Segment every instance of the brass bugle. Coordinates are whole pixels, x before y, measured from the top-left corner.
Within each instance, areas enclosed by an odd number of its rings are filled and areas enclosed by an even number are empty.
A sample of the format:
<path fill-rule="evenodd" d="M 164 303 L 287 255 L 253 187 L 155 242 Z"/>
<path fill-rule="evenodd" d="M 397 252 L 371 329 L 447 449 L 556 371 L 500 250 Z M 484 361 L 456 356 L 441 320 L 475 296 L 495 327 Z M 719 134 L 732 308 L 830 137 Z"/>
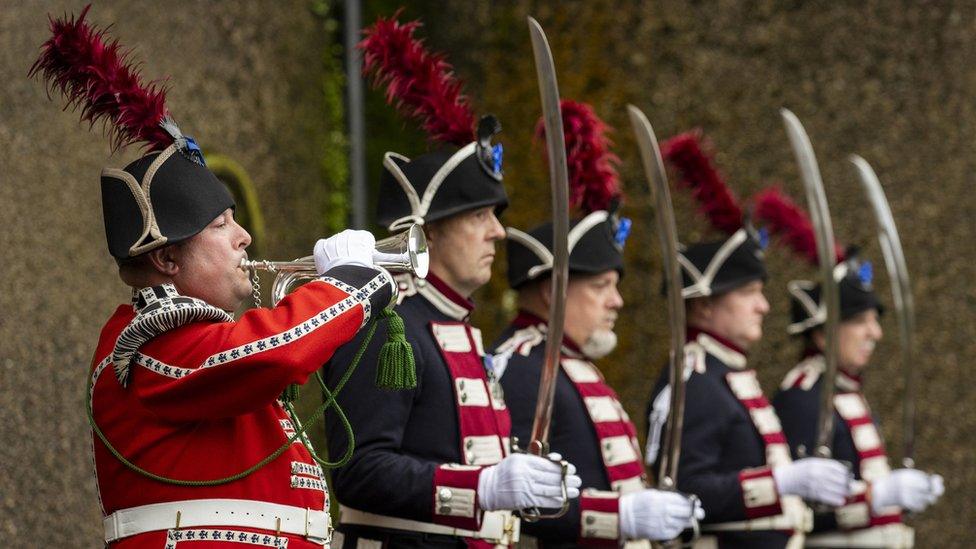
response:
<path fill-rule="evenodd" d="M 373 264 L 396 273 L 407 272 L 421 279 L 427 276 L 429 265 L 428 247 L 424 233 L 419 225 L 413 224 L 402 232 L 376 242 L 373 255 Z M 241 267 L 254 273 L 260 270 L 276 274 L 272 287 L 272 305 L 276 304 L 298 283 L 318 278 L 313 256 L 306 256 L 292 261 L 242 260 Z"/>

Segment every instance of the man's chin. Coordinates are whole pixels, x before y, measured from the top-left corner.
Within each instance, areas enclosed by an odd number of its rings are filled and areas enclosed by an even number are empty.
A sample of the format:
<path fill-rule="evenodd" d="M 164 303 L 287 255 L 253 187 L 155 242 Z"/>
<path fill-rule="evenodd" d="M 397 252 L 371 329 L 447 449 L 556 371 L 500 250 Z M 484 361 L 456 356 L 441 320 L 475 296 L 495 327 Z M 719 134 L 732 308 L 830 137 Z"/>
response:
<path fill-rule="evenodd" d="M 581 351 L 589 360 L 597 360 L 610 354 L 615 348 L 617 344 L 617 335 L 611 330 L 596 330 L 584 343 L 581 347 Z"/>

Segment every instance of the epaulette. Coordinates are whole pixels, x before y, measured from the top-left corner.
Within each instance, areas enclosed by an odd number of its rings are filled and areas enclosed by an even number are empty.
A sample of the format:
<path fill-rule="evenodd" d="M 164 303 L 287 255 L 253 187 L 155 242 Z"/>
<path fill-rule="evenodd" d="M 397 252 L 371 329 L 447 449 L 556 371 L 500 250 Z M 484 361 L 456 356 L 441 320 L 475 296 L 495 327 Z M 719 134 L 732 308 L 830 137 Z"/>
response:
<path fill-rule="evenodd" d="M 506 340 L 496 348 L 491 360 L 495 375 L 499 378 L 503 375 L 509 360 L 516 352 L 523 356 L 528 356 L 531 352 L 533 348 L 546 340 L 546 327 L 543 323 L 539 325 L 533 325 L 516 331 Z"/>
<path fill-rule="evenodd" d="M 159 335 L 187 324 L 204 321 L 215 322 L 229 322 L 234 320 L 230 314 L 199 299 L 181 296 L 172 284 L 163 285 L 138 289 L 133 296 L 133 306 L 137 314 L 123 330 L 117 339 L 111 355 L 117 380 L 124 387 L 128 384 L 131 360 L 141 346 Z"/>
<path fill-rule="evenodd" d="M 825 363 L 822 355 L 817 355 L 806 358 L 788 372 L 780 386 L 781 390 L 786 390 L 792 388 L 799 388 L 806 391 L 812 389 L 823 373 L 825 368 Z"/>

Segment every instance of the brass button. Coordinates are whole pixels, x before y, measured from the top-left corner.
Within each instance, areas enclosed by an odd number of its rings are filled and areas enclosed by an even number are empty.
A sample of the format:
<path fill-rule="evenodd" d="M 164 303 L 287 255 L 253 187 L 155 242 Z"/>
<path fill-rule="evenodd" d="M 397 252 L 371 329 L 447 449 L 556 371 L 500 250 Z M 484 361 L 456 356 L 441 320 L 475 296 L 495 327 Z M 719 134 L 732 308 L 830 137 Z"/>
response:
<path fill-rule="evenodd" d="M 451 489 L 447 488 L 440 488 L 438 492 L 438 498 L 441 502 L 445 502 L 449 501 L 453 497 L 453 493 Z"/>
<path fill-rule="evenodd" d="M 472 439 L 468 439 L 465 443 L 465 447 L 466 449 L 470 449 L 472 448 L 474 443 Z"/>
<path fill-rule="evenodd" d="M 450 515 L 451 513 L 451 508 L 448 506 L 442 506 L 438 508 L 438 513 L 442 515 Z"/>

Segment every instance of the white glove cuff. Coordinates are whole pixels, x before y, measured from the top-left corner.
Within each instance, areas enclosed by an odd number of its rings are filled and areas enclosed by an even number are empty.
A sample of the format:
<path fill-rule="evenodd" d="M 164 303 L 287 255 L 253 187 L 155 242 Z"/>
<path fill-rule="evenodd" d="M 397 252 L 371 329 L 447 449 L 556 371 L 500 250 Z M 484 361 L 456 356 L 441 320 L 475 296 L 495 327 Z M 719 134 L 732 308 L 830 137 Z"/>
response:
<path fill-rule="evenodd" d="M 618 502 L 618 511 L 620 535 L 622 539 L 635 539 L 637 536 L 635 521 L 633 510 L 635 493 L 629 493 L 620 496 Z"/>
<path fill-rule="evenodd" d="M 494 511 L 493 484 L 497 466 L 493 465 L 482 469 L 478 479 L 478 486 L 477 490 L 480 508 L 486 511 Z"/>

